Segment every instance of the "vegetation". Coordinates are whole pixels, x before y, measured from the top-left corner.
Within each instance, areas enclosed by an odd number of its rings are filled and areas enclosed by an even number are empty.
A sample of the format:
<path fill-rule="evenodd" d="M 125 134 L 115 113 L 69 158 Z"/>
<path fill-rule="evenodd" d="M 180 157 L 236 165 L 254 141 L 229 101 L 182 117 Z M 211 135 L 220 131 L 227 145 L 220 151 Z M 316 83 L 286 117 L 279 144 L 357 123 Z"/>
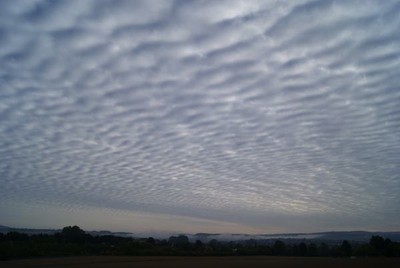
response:
<path fill-rule="evenodd" d="M 238 255 L 247 256 L 253 255 L 276 256 L 307 256 L 311 257 L 318 256 L 344 257 L 357 256 L 375 256 L 400 257 L 400 243 L 385 239 L 379 236 L 372 236 L 369 243 L 351 243 L 346 240 L 339 244 L 333 244 L 309 242 L 305 240 L 299 243 L 288 243 L 278 240 L 272 243 L 261 242 L 253 239 L 235 242 L 220 242 L 214 239 L 206 244 L 198 240 L 191 243 L 186 235 L 172 236 L 167 240 L 159 240 L 151 237 L 144 239 L 136 239 L 129 237 L 122 237 L 110 235 L 100 236 L 92 236 L 76 226 L 63 227 L 61 232 L 50 235 L 29 235 L 16 232 L 10 232 L 6 234 L 0 234 L 0 259 L 4 260 L 16 258 L 67 256 L 97 255 L 120 256 L 124 255 L 137 256 L 173 256 L 234 256 Z"/>

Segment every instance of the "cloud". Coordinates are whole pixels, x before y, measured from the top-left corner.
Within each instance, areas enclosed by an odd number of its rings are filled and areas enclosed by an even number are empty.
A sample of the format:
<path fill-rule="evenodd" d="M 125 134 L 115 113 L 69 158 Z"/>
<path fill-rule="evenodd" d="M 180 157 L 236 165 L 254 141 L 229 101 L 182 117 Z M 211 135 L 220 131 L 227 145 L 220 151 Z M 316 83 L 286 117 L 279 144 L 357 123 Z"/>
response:
<path fill-rule="evenodd" d="M 400 154 L 398 90 L 400 57 L 399 17 L 395 15 L 400 9 L 397 1 L 366 1 L 310 1 L 294 2 L 234 1 L 229 3 L 208 1 L 133 1 L 3 1 L 0 5 L 0 83 L 2 89 L 0 93 L 0 201 L 45 204 L 79 210 L 93 208 L 195 217 L 206 220 L 227 221 L 268 230 L 315 230 L 333 219 L 342 218 L 331 229 L 356 228 L 360 221 L 367 222 L 366 228 L 385 228 L 389 222 L 399 222 L 399 163 Z M 295 227 L 301 219 L 310 226 Z"/>

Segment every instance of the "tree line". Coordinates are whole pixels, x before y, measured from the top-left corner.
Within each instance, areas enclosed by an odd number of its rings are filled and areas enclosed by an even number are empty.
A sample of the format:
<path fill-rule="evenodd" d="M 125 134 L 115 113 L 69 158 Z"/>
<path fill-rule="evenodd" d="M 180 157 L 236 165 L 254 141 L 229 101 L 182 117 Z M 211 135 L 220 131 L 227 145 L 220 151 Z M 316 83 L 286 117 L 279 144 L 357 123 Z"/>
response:
<path fill-rule="evenodd" d="M 378 236 L 372 236 L 368 243 L 352 243 L 346 240 L 336 244 L 330 244 L 305 240 L 297 243 L 286 243 L 278 239 L 272 243 L 267 243 L 253 239 L 242 241 L 221 242 L 214 239 L 206 243 L 199 240 L 191 243 L 186 235 L 172 236 L 167 239 L 141 238 L 123 237 L 111 235 L 97 236 L 90 235 L 77 226 L 63 227 L 62 231 L 52 235 L 46 234 L 29 235 L 16 232 L 0 233 L 0 260 L 20 258 L 45 257 L 99 255 L 111 255 L 120 256 L 125 255 L 136 256 L 141 255 L 154 256 L 167 255 L 194 256 L 248 256 L 253 255 L 276 256 L 341 257 L 359 256 L 366 257 L 380 256 L 393 257 L 400 257 L 400 243 Z"/>

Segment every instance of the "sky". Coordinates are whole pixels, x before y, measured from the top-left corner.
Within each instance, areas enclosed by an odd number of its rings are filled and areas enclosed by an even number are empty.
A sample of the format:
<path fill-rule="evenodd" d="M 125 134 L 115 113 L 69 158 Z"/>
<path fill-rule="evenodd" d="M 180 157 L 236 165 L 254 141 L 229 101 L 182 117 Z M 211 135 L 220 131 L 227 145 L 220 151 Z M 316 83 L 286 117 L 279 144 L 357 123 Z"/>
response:
<path fill-rule="evenodd" d="M 75 224 L 86 230 L 104 230 L 138 232 L 164 232 L 267 233 L 357 230 L 400 231 L 400 2 L 391 0 L 335 1 L 210 1 L 121 1 L 109 0 L 28 1 L 2 0 L 0 7 L 0 225 L 35 228 L 59 228 Z"/>

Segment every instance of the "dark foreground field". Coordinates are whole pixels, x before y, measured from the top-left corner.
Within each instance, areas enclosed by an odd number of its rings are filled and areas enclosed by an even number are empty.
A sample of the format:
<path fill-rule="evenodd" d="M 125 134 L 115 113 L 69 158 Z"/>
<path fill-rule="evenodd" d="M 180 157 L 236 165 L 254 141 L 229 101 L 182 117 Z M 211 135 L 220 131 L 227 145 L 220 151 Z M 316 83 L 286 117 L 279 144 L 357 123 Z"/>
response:
<path fill-rule="evenodd" d="M 59 268 L 68 267 L 79 268 L 83 267 L 94 268 L 104 268 L 147 267 L 151 268 L 156 267 L 177 267 L 203 268 L 240 267 L 265 267 L 269 268 L 280 267 L 305 267 L 309 268 L 316 267 L 325 267 L 323 268 L 338 267 L 342 268 L 351 267 L 400 267 L 400 258 L 361 258 L 355 259 L 333 258 L 310 258 L 288 257 L 70 257 L 68 258 L 38 259 L 24 260 L 4 261 L 0 262 L 0 267 L 4 268 L 35 267 L 50 267 Z"/>

